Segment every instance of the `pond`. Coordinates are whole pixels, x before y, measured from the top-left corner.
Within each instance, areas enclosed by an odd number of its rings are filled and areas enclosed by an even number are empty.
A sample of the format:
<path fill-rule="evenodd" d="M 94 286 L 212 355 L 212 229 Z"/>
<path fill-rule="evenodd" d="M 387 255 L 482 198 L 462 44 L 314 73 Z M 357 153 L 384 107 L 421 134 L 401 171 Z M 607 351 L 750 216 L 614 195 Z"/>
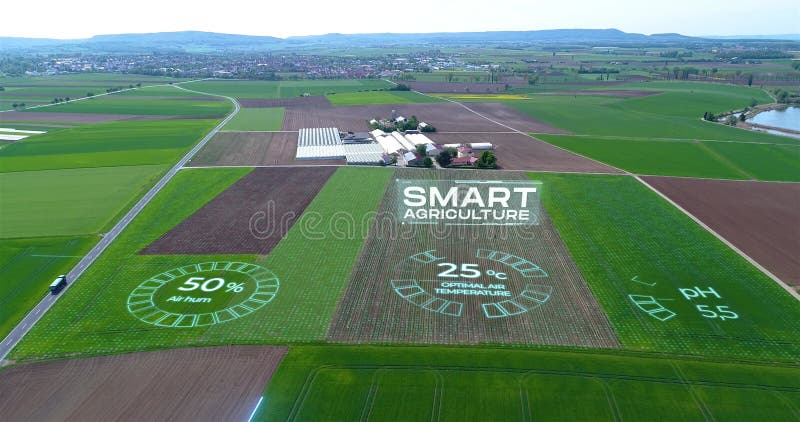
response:
<path fill-rule="evenodd" d="M 800 131 L 800 107 L 789 107 L 782 110 L 772 110 L 760 113 L 748 120 L 751 123 L 798 131 Z"/>

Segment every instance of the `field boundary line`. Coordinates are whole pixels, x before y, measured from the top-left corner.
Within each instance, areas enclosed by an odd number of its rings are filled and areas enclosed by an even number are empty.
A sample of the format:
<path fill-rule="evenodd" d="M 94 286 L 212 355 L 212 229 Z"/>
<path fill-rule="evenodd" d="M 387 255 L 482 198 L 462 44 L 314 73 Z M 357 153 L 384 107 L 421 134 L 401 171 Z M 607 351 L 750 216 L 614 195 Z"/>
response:
<path fill-rule="evenodd" d="M 68 283 L 59 295 L 46 294 L 37 305 L 33 308 L 28 313 L 0 343 L 0 366 L 5 362 L 5 358 L 31 329 L 68 289 L 74 285 L 80 277 L 96 260 L 131 222 L 194 155 L 202 149 L 218 131 L 234 117 L 240 111 L 240 105 L 234 98 L 221 95 L 205 93 L 191 90 L 172 84 L 175 88 L 200 94 L 224 98 L 232 102 L 234 106 L 234 110 L 207 134 L 149 189 L 133 206 L 69 272 L 67 274 Z"/>
<path fill-rule="evenodd" d="M 701 142 L 724 143 L 766 145 L 789 146 L 800 147 L 800 144 L 787 142 L 783 143 L 770 142 L 752 141 L 725 140 L 711 139 L 668 138 L 659 138 L 637 137 L 625 136 L 603 135 L 579 134 L 567 135 L 547 133 L 542 133 L 534 132 L 535 134 L 539 134 L 555 136 L 586 138 L 593 138 L 603 140 L 619 140 L 645 142 L 663 142 L 682 143 Z"/>
<path fill-rule="evenodd" d="M 800 302 L 800 293 L 784 282 L 756 261 L 703 222 L 670 198 L 649 184 L 638 175 L 633 175 L 633 177 L 662 198 L 682 212 L 693 220 L 703 228 L 714 236 L 766 275 Z"/>
<path fill-rule="evenodd" d="M 752 180 L 748 179 L 737 179 L 715 178 L 707 177 L 685 176 L 666 175 L 648 174 L 637 174 L 638 176 L 643 177 L 652 177 L 675 178 L 685 179 L 718 181 L 731 182 L 763 183 L 797 184 L 800 183 L 800 181 L 790 181 L 768 180 L 760 180 L 756 179 Z"/>
<path fill-rule="evenodd" d="M 552 146 L 618 170 L 622 171 L 624 175 L 629 175 L 657 194 L 675 207 L 689 217 L 703 228 L 714 236 L 770 278 L 799 301 L 800 301 L 800 293 L 784 282 L 748 255 L 695 216 L 643 180 L 639 175 L 602 162 L 555 145 Z M 459 102 L 445 98 L 441 98 L 459 105 L 471 112 L 485 119 L 529 137 L 539 142 L 546 142 L 526 133 L 487 117 Z M 413 91 L 423 95 L 428 95 L 417 91 Z"/>

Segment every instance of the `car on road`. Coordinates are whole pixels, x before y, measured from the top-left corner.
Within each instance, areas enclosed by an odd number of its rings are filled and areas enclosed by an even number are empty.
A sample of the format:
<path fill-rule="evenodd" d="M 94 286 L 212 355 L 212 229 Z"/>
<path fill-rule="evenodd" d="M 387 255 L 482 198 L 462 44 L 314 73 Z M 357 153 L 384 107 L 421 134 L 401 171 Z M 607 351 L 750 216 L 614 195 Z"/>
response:
<path fill-rule="evenodd" d="M 57 295 L 67 284 L 67 279 L 66 275 L 61 274 L 50 284 L 50 291 L 52 295 Z"/>

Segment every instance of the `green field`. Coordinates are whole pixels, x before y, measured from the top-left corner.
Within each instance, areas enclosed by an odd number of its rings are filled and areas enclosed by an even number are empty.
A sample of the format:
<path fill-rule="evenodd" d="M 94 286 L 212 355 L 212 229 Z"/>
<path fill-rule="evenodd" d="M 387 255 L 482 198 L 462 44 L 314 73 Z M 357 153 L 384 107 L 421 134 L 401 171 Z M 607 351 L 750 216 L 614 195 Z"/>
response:
<path fill-rule="evenodd" d="M 800 145 L 734 143 L 713 141 L 622 139 L 548 135 L 537 135 L 537 137 L 555 145 L 594 159 L 637 174 L 701 177 L 710 178 L 774 180 L 781 181 L 800 181 Z"/>
<path fill-rule="evenodd" d="M 430 347 L 293 347 L 270 382 L 254 420 L 442 420 L 607 420 L 611 421 L 630 420 L 796 420 L 799 416 L 796 398 L 800 389 L 800 369 L 795 366 L 763 366 L 567 351 L 520 351 L 489 349 Z"/>
<path fill-rule="evenodd" d="M 341 93 L 326 95 L 331 103 L 338 106 L 359 105 L 384 104 L 419 103 L 440 102 L 444 100 L 423 95 L 410 91 L 372 91 L 370 92 L 363 92 Z"/>
<path fill-rule="evenodd" d="M 797 143 L 791 139 L 709 123 L 701 120 L 704 112 L 719 113 L 748 106 L 753 98 L 759 103 L 767 103 L 772 101 L 763 91 L 755 88 L 689 83 L 665 83 L 660 84 L 652 83 L 632 84 L 612 89 L 628 89 L 664 91 L 650 96 L 623 99 L 605 96 L 540 94 L 532 95 L 530 100 L 517 100 L 504 102 L 508 105 L 577 135 L 592 135 L 624 137 L 688 139 L 693 140 L 716 140 L 782 143 Z"/>
<path fill-rule="evenodd" d="M 7 146 L 0 150 L 0 172 L 5 172 L 52 169 L 162 164 L 172 164 L 216 125 L 216 120 L 200 120 L 189 119 L 181 120 L 125 121 L 86 125 L 37 136 Z"/>
<path fill-rule="evenodd" d="M 632 350 L 740 358 L 797 361 L 800 357 L 800 310 L 796 300 L 769 278 L 656 194 L 631 177 L 621 176 L 532 174 L 532 178 L 543 181 L 543 203 L 587 282 L 609 318 L 623 346 Z M 651 296 L 674 316 L 666 312 L 653 316 L 639 309 L 629 295 Z M 705 318 L 697 305 L 709 306 L 713 309 L 729 310 L 739 315 L 735 319 Z M 712 288 L 720 297 L 710 294 L 690 300 L 684 297 L 678 289 L 697 288 L 705 290 Z M 633 281 L 634 277 L 647 283 L 656 283 L 653 287 Z"/>
<path fill-rule="evenodd" d="M 240 98 L 286 98 L 299 97 L 305 94 L 316 95 L 324 95 L 334 93 L 369 91 L 389 88 L 393 86 L 390 82 L 375 79 L 371 80 L 313 80 L 291 81 L 233 81 L 217 80 L 193 82 L 182 85 L 189 89 L 215 94 L 224 95 Z"/>
<path fill-rule="evenodd" d="M 244 169 L 183 170 L 132 223 L 98 260 L 33 329 L 13 353 L 18 358 L 40 358 L 68 353 L 97 354 L 183 346 L 240 343 L 262 343 L 296 341 L 316 341 L 324 339 L 333 312 L 360 249 L 368 221 L 362 221 L 360 217 L 376 209 L 391 172 L 378 169 L 344 167 L 335 173 L 282 242 L 266 258 L 249 255 L 190 256 L 186 255 L 138 255 L 138 251 L 166 232 L 250 170 Z M 128 295 L 141 283 L 153 275 L 181 266 L 209 261 L 232 261 L 254 263 L 273 271 L 280 279 L 280 294 L 263 309 L 248 317 L 208 327 L 156 329 L 131 315 L 125 306 Z M 336 211 L 359 217 L 348 225 L 337 219 Z"/>
<path fill-rule="evenodd" d="M 48 286 L 54 277 L 68 272 L 98 239 L 93 236 L 74 237 L 47 237 L 12 239 L 0 239 L 0 272 L 3 276 L 0 280 L 0 338 L 4 338 L 22 318 L 44 295 L 49 293 Z"/>
<path fill-rule="evenodd" d="M 0 216 L 0 238 L 77 235 L 95 233 L 110 225 L 122 211 L 156 181 L 167 168 L 163 165 L 87 168 L 0 173 Z"/>
<path fill-rule="evenodd" d="M 27 112 L 53 112 L 76 113 L 109 114 L 157 115 L 166 116 L 220 116 L 228 114 L 233 108 L 229 101 L 215 99 L 201 100 L 182 100 L 178 98 L 174 99 L 151 99 L 140 96 L 119 96 L 112 94 L 47 107 L 28 109 Z"/>
<path fill-rule="evenodd" d="M 159 84 L 165 84 L 183 80 L 174 78 L 138 75 L 104 74 L 72 74 L 68 75 L 57 75 L 38 77 L 0 77 L 0 85 L 6 89 L 0 92 L 0 110 L 12 110 L 14 103 L 25 103 L 28 107 L 40 104 L 49 104 L 56 98 L 66 99 L 67 98 L 74 99 L 86 97 L 90 93 L 97 95 L 106 93 L 108 88 L 127 89 L 139 83 L 143 86 Z M 174 91 L 178 89 L 169 88 Z"/>
<path fill-rule="evenodd" d="M 223 130 L 250 131 L 277 131 L 281 130 L 285 108 L 279 107 L 274 107 L 272 108 L 243 108 L 224 126 Z"/>

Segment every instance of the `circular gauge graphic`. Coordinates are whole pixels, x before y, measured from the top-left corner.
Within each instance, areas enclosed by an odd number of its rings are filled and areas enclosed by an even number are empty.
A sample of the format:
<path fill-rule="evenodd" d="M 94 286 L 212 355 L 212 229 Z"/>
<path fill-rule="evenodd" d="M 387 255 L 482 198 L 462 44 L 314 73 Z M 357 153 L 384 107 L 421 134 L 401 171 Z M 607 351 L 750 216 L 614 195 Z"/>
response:
<path fill-rule="evenodd" d="M 457 252 L 459 256 L 449 256 L 436 250 L 427 250 L 408 256 L 395 267 L 395 277 L 390 283 L 395 293 L 412 304 L 429 311 L 453 317 L 461 317 L 469 313 L 474 315 L 479 314 L 488 319 L 505 318 L 521 314 L 545 304 L 551 297 L 553 290 L 547 283 L 549 276 L 544 269 L 522 257 L 501 251 L 479 248 L 465 255 L 463 249 Z"/>
<path fill-rule="evenodd" d="M 149 278 L 133 290 L 127 299 L 127 309 L 142 322 L 162 327 L 189 328 L 223 323 L 241 318 L 263 307 L 273 299 L 278 292 L 280 283 L 276 275 L 264 267 L 252 264 L 239 262 L 206 262 L 181 267 L 166 271 Z"/>

